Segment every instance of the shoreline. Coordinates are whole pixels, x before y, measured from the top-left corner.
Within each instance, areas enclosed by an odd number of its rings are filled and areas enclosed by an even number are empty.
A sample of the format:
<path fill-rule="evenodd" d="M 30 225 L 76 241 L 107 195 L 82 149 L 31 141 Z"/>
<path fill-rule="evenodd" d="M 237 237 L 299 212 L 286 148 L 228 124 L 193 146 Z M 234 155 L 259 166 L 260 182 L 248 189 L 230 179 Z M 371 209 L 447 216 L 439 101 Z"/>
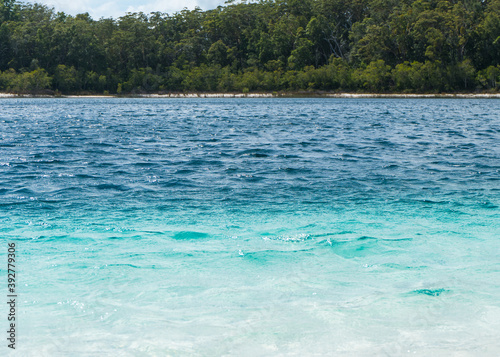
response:
<path fill-rule="evenodd" d="M 304 92 L 278 93 L 269 93 L 262 92 L 258 93 L 172 93 L 164 94 L 154 93 L 150 94 L 104 95 L 86 94 L 72 95 L 29 94 L 0 93 L 0 98 L 432 98 L 485 99 L 500 99 L 500 93 L 452 93 L 430 94 L 396 93 L 330 93 L 314 92 L 310 93 Z"/>

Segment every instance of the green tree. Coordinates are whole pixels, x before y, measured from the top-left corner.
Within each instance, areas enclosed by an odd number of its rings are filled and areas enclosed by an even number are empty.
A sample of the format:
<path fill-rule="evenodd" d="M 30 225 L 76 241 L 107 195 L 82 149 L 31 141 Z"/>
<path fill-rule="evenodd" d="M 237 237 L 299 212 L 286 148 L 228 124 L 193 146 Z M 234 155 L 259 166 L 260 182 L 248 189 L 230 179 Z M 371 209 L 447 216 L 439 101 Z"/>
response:
<path fill-rule="evenodd" d="M 290 56 L 288 59 L 288 66 L 292 69 L 299 70 L 313 62 L 312 50 L 313 44 L 306 36 L 306 34 L 303 28 L 299 27 L 298 29 L 294 46 L 295 47 L 292 51 Z"/>
<path fill-rule="evenodd" d="M 44 69 L 35 69 L 34 71 L 21 73 L 16 76 L 15 77 L 12 84 L 12 88 L 15 92 L 24 93 L 39 93 L 46 89 L 50 88 L 51 84 L 51 78 L 48 74 Z"/>
<path fill-rule="evenodd" d="M 359 73 L 359 77 L 360 83 L 362 87 L 371 91 L 378 92 L 383 90 L 387 90 L 389 86 L 390 75 L 390 71 L 391 67 L 385 64 L 384 60 L 379 60 L 370 62 L 368 66 L 364 70 Z"/>
<path fill-rule="evenodd" d="M 17 12 L 17 5 L 15 0 L 0 0 L 0 22 L 6 21 L 13 20 L 17 17 L 18 13 Z"/>
<path fill-rule="evenodd" d="M 78 72 L 76 70 L 73 66 L 69 67 L 65 65 L 58 65 L 55 72 L 53 79 L 53 83 L 55 88 L 63 92 L 70 92 L 79 89 L 80 85 L 78 76 Z"/>
<path fill-rule="evenodd" d="M 211 45 L 208 51 L 208 58 L 211 64 L 215 64 L 219 65 L 223 67 L 229 64 L 230 60 L 230 49 L 226 46 L 222 40 L 218 40 Z"/>

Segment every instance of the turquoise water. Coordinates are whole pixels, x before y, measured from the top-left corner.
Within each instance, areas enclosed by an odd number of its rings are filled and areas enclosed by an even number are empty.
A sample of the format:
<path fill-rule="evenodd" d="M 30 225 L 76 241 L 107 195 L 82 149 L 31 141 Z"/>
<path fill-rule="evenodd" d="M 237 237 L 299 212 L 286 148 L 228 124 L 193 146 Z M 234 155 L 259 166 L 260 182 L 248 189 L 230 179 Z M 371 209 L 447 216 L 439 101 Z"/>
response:
<path fill-rule="evenodd" d="M 500 265 L 499 261 L 500 205 L 500 100 L 374 99 L 1 99 L 0 104 L 0 214 L 1 266 L 6 266 L 7 242 L 17 242 L 18 323 L 17 356 L 318 356 L 327 355 L 350 356 L 496 356 L 500 354 Z M 0 316 L 7 330 L 5 303 Z M 7 275 L 2 269 L 5 290 Z"/>

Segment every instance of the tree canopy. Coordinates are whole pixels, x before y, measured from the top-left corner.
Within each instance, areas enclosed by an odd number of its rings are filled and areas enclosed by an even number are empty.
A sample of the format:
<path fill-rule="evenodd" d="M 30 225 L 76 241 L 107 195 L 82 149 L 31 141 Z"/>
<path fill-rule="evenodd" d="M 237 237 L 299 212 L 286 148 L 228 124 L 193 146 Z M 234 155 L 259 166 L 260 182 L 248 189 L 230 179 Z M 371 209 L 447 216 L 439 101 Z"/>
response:
<path fill-rule="evenodd" d="M 20 3 L 13 0 L 0 0 L 0 90 L 12 92 L 111 93 L 184 92 L 198 91 L 227 92 L 324 90 L 329 91 L 413 92 L 498 91 L 500 81 L 500 0 L 270 0 L 231 2 L 212 10 L 185 10 L 172 14 L 160 13 L 128 13 L 117 19 L 110 18 L 92 19 L 88 13 L 72 16 L 39 4 Z"/>

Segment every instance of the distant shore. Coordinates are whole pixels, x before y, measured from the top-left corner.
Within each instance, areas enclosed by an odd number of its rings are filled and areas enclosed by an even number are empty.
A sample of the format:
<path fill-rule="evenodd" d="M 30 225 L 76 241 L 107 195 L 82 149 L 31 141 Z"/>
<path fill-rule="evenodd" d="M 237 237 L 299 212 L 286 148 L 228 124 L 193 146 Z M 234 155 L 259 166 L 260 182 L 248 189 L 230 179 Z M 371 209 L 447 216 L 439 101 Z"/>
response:
<path fill-rule="evenodd" d="M 0 98 L 283 98 L 306 97 L 329 98 L 463 98 L 478 99 L 483 98 L 487 99 L 492 98 L 500 98 L 500 93 L 451 93 L 429 94 L 397 93 L 339 93 L 317 92 L 277 92 L 269 93 L 261 92 L 259 93 L 192 93 L 138 94 L 114 95 L 116 94 L 104 95 L 87 94 L 71 95 L 33 94 L 24 94 L 0 93 Z"/>

